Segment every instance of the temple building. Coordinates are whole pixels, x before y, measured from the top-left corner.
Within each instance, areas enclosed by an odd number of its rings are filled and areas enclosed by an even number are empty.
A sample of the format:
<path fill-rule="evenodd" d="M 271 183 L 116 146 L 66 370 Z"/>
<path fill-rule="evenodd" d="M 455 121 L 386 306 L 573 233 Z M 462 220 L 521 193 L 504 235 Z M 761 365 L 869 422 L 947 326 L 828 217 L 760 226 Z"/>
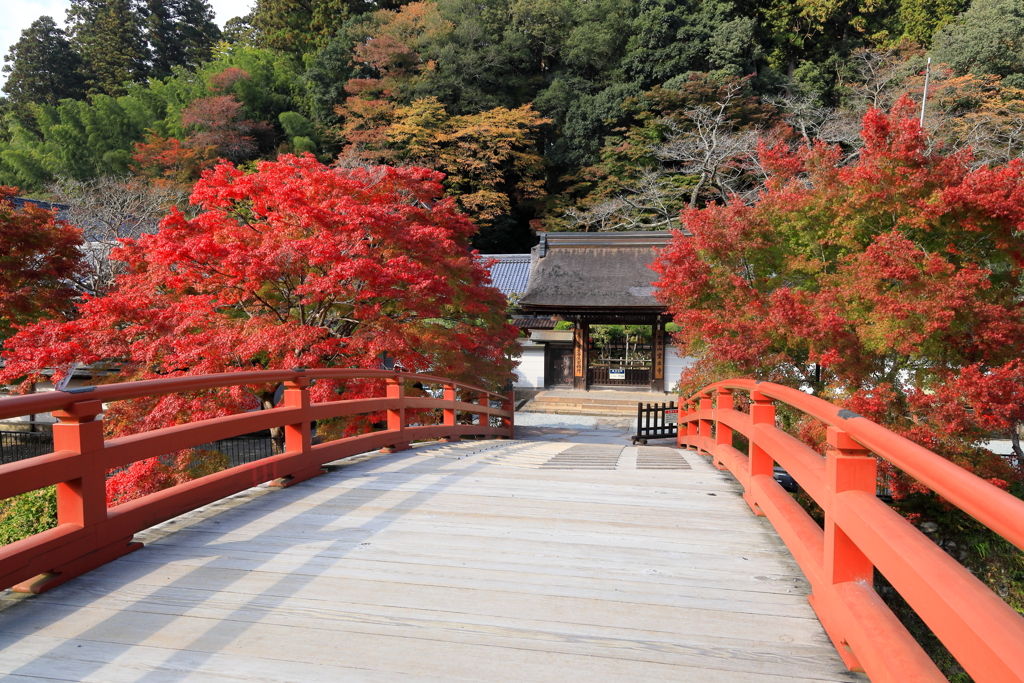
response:
<path fill-rule="evenodd" d="M 521 313 L 512 321 L 530 334 L 524 341 L 517 386 L 525 389 L 570 388 L 577 390 L 618 390 L 662 392 L 673 388 L 683 368 L 693 360 L 680 356 L 668 341 L 665 325 L 671 320 L 664 305 L 655 300 L 653 283 L 658 275 L 650 269 L 658 249 L 664 248 L 672 236 L 667 232 L 617 232 L 613 233 L 544 233 L 530 255 L 526 281 L 519 275 L 516 285 L 526 290 L 515 293 Z M 492 263 L 496 287 L 509 277 L 507 272 L 497 273 Z M 572 329 L 554 329 L 561 320 L 572 324 Z M 502 271 L 512 264 L 501 262 Z M 517 259 L 517 266 L 525 269 L 525 264 Z"/>

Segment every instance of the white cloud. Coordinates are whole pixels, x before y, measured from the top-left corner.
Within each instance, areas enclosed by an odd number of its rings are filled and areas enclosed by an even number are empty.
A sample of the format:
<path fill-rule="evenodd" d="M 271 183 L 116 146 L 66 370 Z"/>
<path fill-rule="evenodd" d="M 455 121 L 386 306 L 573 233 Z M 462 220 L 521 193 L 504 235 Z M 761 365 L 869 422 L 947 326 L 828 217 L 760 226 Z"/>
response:
<path fill-rule="evenodd" d="M 33 21 L 44 15 L 51 16 L 58 25 L 63 26 L 67 9 L 70 5 L 69 0 L 3 0 L 3 20 L 0 24 L 0 51 L 4 55 L 8 54 L 10 47 L 20 39 L 21 32 L 29 27 Z M 249 12 L 255 4 L 255 0 L 211 0 L 210 3 L 214 11 L 216 22 L 222 29 L 227 20 L 237 16 L 243 16 Z M 6 74 L 0 74 L 0 87 L 6 80 Z"/>
<path fill-rule="evenodd" d="M 227 20 L 248 14 L 255 5 L 255 0 L 212 0 L 210 3 L 215 13 L 215 21 L 222 29 Z"/>

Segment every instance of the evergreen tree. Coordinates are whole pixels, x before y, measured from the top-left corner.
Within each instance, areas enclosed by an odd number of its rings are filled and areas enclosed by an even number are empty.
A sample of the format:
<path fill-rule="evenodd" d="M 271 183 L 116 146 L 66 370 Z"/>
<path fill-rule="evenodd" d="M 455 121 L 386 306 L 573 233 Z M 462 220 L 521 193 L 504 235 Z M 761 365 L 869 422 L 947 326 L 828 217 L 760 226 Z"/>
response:
<path fill-rule="evenodd" d="M 205 0 L 146 0 L 146 33 L 152 58 L 149 75 L 158 79 L 171 75 L 173 66 L 183 66 L 193 68 L 210 58 L 213 46 L 221 37 L 221 32 L 214 23 L 212 9 Z"/>
<path fill-rule="evenodd" d="M 371 3 L 354 0 L 257 0 L 252 22 L 259 34 L 259 43 L 263 46 L 299 56 L 312 52 L 324 46 L 341 27 L 351 14 L 358 14 L 371 8 Z"/>
<path fill-rule="evenodd" d="M 256 31 L 253 25 L 254 17 L 254 12 L 251 12 L 244 16 L 233 17 L 226 22 L 221 38 L 225 42 L 234 45 L 256 46 L 256 37 Z"/>
<path fill-rule="evenodd" d="M 87 94 L 92 95 L 100 93 L 116 96 L 126 94 L 125 83 L 142 81 L 147 75 L 147 61 L 148 55 L 143 28 L 143 18 L 132 0 L 73 0 L 67 14 L 72 44 L 84 60 Z"/>
<path fill-rule="evenodd" d="M 9 106 L 14 113 L 27 114 L 29 104 L 46 104 L 54 106 L 62 99 L 69 98 L 78 99 L 84 97 L 84 84 L 81 72 L 82 62 L 71 46 L 64 31 L 48 16 L 42 16 L 31 24 L 29 28 L 22 31 L 21 37 L 4 58 L 5 64 L 1 70 L 9 76 L 3 88 L 9 99 Z"/>
<path fill-rule="evenodd" d="M 903 30 L 903 35 L 923 45 L 929 45 L 936 31 L 947 24 L 970 5 L 969 0 L 901 0 L 898 5 L 898 18 Z"/>
<path fill-rule="evenodd" d="M 933 55 L 936 61 L 948 64 L 959 75 L 970 73 L 977 75 L 990 74 L 1008 78 L 1007 83 L 1018 88 L 1024 86 L 1024 0 L 975 0 L 967 10 L 935 34 Z"/>

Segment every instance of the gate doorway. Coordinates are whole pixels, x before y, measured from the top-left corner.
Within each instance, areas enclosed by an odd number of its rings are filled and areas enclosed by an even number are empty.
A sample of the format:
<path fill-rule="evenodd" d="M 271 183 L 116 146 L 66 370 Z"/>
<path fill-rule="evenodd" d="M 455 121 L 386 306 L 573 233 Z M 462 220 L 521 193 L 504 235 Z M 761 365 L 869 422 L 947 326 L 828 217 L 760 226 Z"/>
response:
<path fill-rule="evenodd" d="M 589 330 L 590 344 L 590 352 L 588 356 L 588 385 L 592 387 L 649 387 L 652 379 L 653 325 L 591 325 Z"/>
<path fill-rule="evenodd" d="M 573 366 L 574 352 L 572 344 L 563 344 L 549 343 L 547 346 L 545 375 L 547 379 L 546 383 L 549 387 L 556 386 L 571 386 L 573 382 Z"/>

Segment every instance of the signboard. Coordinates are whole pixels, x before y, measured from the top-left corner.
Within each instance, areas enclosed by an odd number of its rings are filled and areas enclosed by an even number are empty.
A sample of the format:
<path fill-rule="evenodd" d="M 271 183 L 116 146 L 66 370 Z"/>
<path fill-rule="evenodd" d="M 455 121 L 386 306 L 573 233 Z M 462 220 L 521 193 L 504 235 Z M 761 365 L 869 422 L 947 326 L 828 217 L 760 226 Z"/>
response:
<path fill-rule="evenodd" d="M 577 324 L 574 333 L 574 376 L 578 378 L 584 377 L 585 363 L 585 355 L 586 350 L 584 344 L 585 341 L 583 333 L 582 325 Z"/>
<path fill-rule="evenodd" d="M 664 420 L 665 424 L 669 424 L 678 425 L 678 409 L 665 409 L 665 416 Z"/>
<path fill-rule="evenodd" d="M 621 380 L 625 381 L 626 377 L 626 372 L 624 368 L 609 368 L 609 380 Z"/>
<path fill-rule="evenodd" d="M 655 326 L 654 339 L 654 379 L 659 380 L 664 379 L 665 365 L 665 331 L 663 326 L 660 322 Z"/>

